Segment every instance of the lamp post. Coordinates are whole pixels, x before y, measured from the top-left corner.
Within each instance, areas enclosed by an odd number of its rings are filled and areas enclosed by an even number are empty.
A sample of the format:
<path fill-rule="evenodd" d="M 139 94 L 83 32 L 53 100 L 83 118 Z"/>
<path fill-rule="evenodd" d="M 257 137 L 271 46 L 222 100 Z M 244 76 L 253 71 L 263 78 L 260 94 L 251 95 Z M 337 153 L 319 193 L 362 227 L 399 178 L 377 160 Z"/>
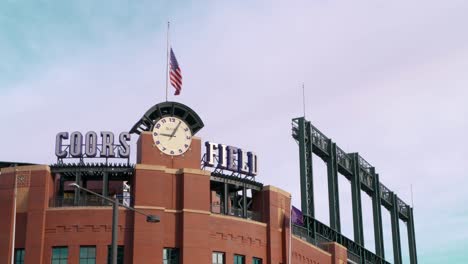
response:
<path fill-rule="evenodd" d="M 99 197 L 113 204 L 112 230 L 112 245 L 111 243 L 112 251 L 112 259 L 111 264 L 117 264 L 117 240 L 118 234 L 117 230 L 118 220 L 118 207 L 121 206 L 132 211 L 146 216 L 146 221 L 152 223 L 156 223 L 160 222 L 160 218 L 158 216 L 147 214 L 127 205 L 120 203 L 117 198 L 112 199 L 99 194 L 81 186 L 76 183 L 72 183 L 68 185 L 70 186 L 79 189 Z"/>

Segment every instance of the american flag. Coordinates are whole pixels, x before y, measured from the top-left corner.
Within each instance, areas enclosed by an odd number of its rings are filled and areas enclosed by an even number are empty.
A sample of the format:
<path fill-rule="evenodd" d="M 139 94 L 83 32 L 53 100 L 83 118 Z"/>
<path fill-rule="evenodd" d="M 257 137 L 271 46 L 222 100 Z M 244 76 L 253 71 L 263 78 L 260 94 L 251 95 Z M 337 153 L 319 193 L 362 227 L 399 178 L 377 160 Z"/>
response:
<path fill-rule="evenodd" d="M 170 80 L 171 84 L 176 90 L 174 94 L 175 95 L 179 95 L 181 91 L 182 87 L 182 79 L 181 70 L 179 66 L 173 51 L 171 47 L 170 54 Z"/>

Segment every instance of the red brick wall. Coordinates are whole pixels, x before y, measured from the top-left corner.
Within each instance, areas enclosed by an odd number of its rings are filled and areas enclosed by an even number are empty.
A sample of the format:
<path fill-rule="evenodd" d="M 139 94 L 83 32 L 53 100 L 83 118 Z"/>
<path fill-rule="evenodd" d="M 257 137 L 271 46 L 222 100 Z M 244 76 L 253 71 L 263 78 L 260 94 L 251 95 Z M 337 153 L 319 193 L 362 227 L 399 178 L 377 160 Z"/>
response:
<path fill-rule="evenodd" d="M 233 254 L 245 255 L 247 263 L 251 263 L 253 257 L 258 257 L 271 264 L 288 264 L 290 236 L 289 218 L 291 197 L 289 193 L 268 185 L 262 191 L 256 194 L 254 207 L 261 210 L 263 222 L 210 213 L 210 173 L 200 170 L 201 152 L 201 139 L 194 138 L 190 149 L 185 155 L 173 158 L 162 155 L 153 145 L 151 133 L 143 133 L 138 142 L 137 158 L 138 162 L 131 184 L 132 194 L 137 209 L 160 217 L 161 223 L 147 223 L 145 217 L 124 209 L 119 210 L 118 239 L 119 245 L 125 245 L 125 264 L 161 263 L 163 247 L 175 247 L 181 249 L 181 264 L 210 263 L 212 251 L 225 252 L 226 264 L 233 264 Z M 26 213 L 17 213 L 16 247 L 26 247 L 26 263 L 50 263 L 52 246 L 69 246 L 69 264 L 77 264 L 79 260 L 79 247 L 89 245 L 97 247 L 97 263 L 106 263 L 108 247 L 111 241 L 112 207 L 100 207 L 48 208 L 48 202 L 52 195 L 56 192 L 53 179 L 47 166 L 35 166 L 21 169 L 30 171 L 30 177 L 26 208 Z M 0 207 L 3 213 L 0 219 L 0 263 L 7 263 L 11 253 L 12 214 L 13 210 L 13 169 L 2 171 L 0 178 Z M 296 238 L 292 238 L 292 263 L 337 264 L 346 258 L 346 250 L 335 244 L 330 243 L 328 253 Z"/>

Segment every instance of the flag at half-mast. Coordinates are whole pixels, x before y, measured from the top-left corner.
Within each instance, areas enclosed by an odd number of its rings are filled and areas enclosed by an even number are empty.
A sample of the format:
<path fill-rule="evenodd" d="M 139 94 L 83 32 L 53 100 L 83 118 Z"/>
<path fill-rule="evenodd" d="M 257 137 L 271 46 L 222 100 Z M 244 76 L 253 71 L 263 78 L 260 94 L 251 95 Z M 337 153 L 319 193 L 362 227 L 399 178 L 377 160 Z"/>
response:
<path fill-rule="evenodd" d="M 181 70 L 178 63 L 172 48 L 170 50 L 170 74 L 169 72 L 171 85 L 175 88 L 176 91 L 175 91 L 174 95 L 179 95 L 181 91 L 182 87 L 182 77 Z"/>

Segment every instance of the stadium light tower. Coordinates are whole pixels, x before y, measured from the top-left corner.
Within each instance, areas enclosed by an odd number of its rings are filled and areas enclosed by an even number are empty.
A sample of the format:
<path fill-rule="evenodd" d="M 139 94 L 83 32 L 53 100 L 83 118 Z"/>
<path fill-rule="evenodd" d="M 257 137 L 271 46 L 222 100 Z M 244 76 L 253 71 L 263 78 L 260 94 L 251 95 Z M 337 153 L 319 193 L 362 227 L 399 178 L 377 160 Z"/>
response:
<path fill-rule="evenodd" d="M 72 183 L 68 185 L 70 186 L 79 189 L 99 197 L 113 204 L 112 230 L 112 245 L 111 243 L 112 251 L 112 259 L 111 264 L 117 264 L 117 240 L 118 235 L 117 231 L 118 219 L 118 207 L 121 206 L 132 211 L 146 216 L 146 221 L 152 223 L 156 223 L 160 222 L 160 218 L 158 216 L 147 214 L 136 209 L 119 202 L 117 198 L 112 199 L 99 194 L 81 186 L 76 183 Z"/>

